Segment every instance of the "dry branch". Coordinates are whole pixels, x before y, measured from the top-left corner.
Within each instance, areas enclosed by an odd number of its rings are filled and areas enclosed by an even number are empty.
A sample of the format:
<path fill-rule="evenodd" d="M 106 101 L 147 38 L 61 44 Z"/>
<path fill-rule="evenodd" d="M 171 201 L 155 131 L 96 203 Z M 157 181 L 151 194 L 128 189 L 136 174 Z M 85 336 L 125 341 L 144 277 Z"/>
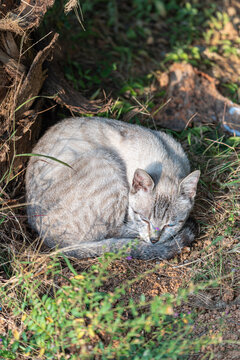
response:
<path fill-rule="evenodd" d="M 26 77 L 22 83 L 18 96 L 18 100 L 17 105 L 18 106 L 24 103 L 25 99 L 33 99 L 27 103 L 20 109 L 18 113 L 19 118 L 26 110 L 30 108 L 33 103 L 34 102 L 34 97 L 38 95 L 42 87 L 44 81 L 46 77 L 46 75 L 42 68 L 42 65 L 54 47 L 58 38 L 58 34 L 55 34 L 49 44 L 42 50 L 38 52 L 31 65 Z"/>
<path fill-rule="evenodd" d="M 0 21 L 0 30 L 14 32 L 19 35 L 23 34 L 27 30 L 29 30 L 38 27 L 42 18 L 46 12 L 48 8 L 52 7 L 55 0 L 25 0 L 20 2 L 20 6 L 14 6 L 14 2 L 10 1 L 5 1 L 5 7 L 3 3 L 0 8 L 0 12 L 2 9 L 6 15 Z"/>
<path fill-rule="evenodd" d="M 59 104 L 68 108 L 71 112 L 90 113 L 96 113 L 106 111 L 111 105 L 111 101 L 101 100 L 90 101 L 85 98 L 78 92 L 66 81 L 62 72 L 57 66 L 53 56 L 53 62 L 48 63 L 47 69 L 43 70 L 43 64 L 45 60 L 49 59 L 49 55 L 52 54 L 58 38 L 58 34 L 53 34 L 48 42 L 44 41 L 45 47 L 37 52 L 34 48 L 29 39 L 29 32 L 38 27 L 46 11 L 54 4 L 54 0 L 23 0 L 19 3 L 11 0 L 0 1 L 0 120 L 0 178 L 9 167 L 9 165 L 14 155 L 14 150 L 17 153 L 31 152 L 32 146 L 38 137 L 40 130 L 40 121 L 36 122 L 42 101 L 35 99 L 41 96 L 42 88 L 44 84 L 44 94 L 53 96 L 55 101 Z M 23 160 L 19 157 L 14 163 L 14 167 L 15 172 L 19 170 Z M 16 131 L 15 136 L 12 135 L 14 128 Z M 70 7 L 74 4 L 70 1 Z"/>
<path fill-rule="evenodd" d="M 95 101 L 88 100 L 84 97 L 68 83 L 69 82 L 65 79 L 60 67 L 55 63 L 50 64 L 48 68 L 49 72 L 47 80 L 44 87 L 44 94 L 49 96 L 53 96 L 54 100 L 59 104 L 66 107 L 72 112 L 79 113 L 83 113 L 94 114 L 107 111 L 110 107 L 112 103 L 111 99 L 110 101 L 101 100 L 93 100 Z"/>

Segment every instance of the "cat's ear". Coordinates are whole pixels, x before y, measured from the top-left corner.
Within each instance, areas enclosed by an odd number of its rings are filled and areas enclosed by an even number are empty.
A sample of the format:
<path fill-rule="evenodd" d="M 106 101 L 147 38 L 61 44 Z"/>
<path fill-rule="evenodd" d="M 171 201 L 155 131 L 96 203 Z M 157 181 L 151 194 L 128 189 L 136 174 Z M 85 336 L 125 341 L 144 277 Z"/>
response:
<path fill-rule="evenodd" d="M 196 194 L 197 186 L 199 179 L 200 175 L 200 171 L 198 170 L 196 170 L 188 175 L 187 177 L 182 180 L 179 186 L 179 193 L 182 194 L 186 195 L 190 198 L 192 199 L 194 198 Z"/>
<path fill-rule="evenodd" d="M 150 192 L 153 190 L 154 186 L 154 182 L 150 175 L 144 170 L 140 169 L 137 169 L 134 174 L 132 184 L 131 192 L 133 193 L 137 193 L 141 189 L 146 192 Z"/>

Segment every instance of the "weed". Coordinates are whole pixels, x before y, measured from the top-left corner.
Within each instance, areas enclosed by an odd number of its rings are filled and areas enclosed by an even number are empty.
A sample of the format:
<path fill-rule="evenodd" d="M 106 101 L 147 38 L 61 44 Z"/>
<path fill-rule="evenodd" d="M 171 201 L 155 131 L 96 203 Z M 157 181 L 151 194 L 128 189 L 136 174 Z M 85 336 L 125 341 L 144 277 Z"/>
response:
<path fill-rule="evenodd" d="M 240 92 L 239 87 L 236 83 L 230 82 L 232 83 L 222 83 L 221 86 L 227 90 L 227 95 L 233 102 L 240 103 Z"/>
<path fill-rule="evenodd" d="M 77 263 L 52 253 L 47 255 L 39 253 L 34 234 L 28 229 L 22 202 L 12 206 L 5 184 L 1 190 L 1 211 L 0 215 L 1 237 L 1 280 L 0 357 L 7 359 L 94 359 L 185 359 L 192 355 L 207 357 L 209 351 L 214 352 L 208 345 L 221 343 L 218 327 L 215 333 L 205 332 L 211 326 L 206 322 L 203 330 L 204 336 L 197 333 L 199 310 L 185 311 L 185 302 L 191 302 L 190 293 L 201 298 L 221 297 L 228 286 L 237 297 L 239 290 L 239 174 L 240 168 L 239 151 L 240 137 L 226 137 L 219 128 L 200 126 L 186 129 L 180 133 L 167 130 L 182 143 L 190 158 L 194 168 L 201 168 L 201 177 L 194 215 L 202 229 L 190 254 L 185 254 L 169 263 L 141 262 L 107 254 L 99 260 L 90 260 Z M 50 25 L 66 37 L 65 45 L 70 54 L 64 66 L 66 76 L 76 89 L 89 90 L 93 93 L 92 98 L 97 97 L 101 88 L 111 90 L 116 101 L 109 112 L 100 116 L 119 118 L 127 116 L 129 121 L 155 128 L 151 115 L 155 99 L 164 96 L 164 90 L 155 86 L 154 70 L 165 70 L 168 64 L 175 61 L 186 61 L 198 66 L 203 63 L 202 52 L 204 46 L 226 57 L 233 54 L 238 56 L 237 46 L 238 40 L 233 41 L 218 38 L 216 45 L 211 42 L 230 19 L 223 13 L 217 13 L 217 5 L 212 3 L 205 6 L 200 2 L 139 0 L 124 2 L 95 0 L 81 2 L 84 31 L 81 26 L 78 31 L 73 18 L 64 16 L 59 2 L 55 1 L 55 6 L 46 17 L 44 26 Z M 223 85 L 234 102 L 239 100 L 237 84 L 231 82 Z M 169 275 L 168 269 L 183 269 L 180 274 Z M 13 180 L 7 171 L 3 178 Z M 14 131 L 6 141 L 7 145 L 14 136 Z M 181 286 L 179 292 L 173 296 L 175 288 Z M 139 284 L 147 277 L 144 288 Z M 147 288 L 153 280 L 155 288 Z M 165 280 L 165 287 L 158 290 Z M 183 282 L 175 284 L 180 277 Z M 188 275 L 183 280 L 184 270 Z M 215 313 L 217 308 L 212 301 Z"/>
<path fill-rule="evenodd" d="M 173 308 L 187 298 L 189 291 L 193 292 L 193 288 L 180 292 L 176 298 L 168 295 L 147 300 L 143 293 L 137 301 L 130 298 L 123 300 L 126 291 L 139 277 L 127 282 L 116 288 L 111 292 L 104 291 L 104 286 L 109 282 L 111 275 L 108 270 L 110 265 L 119 258 L 119 255 L 106 254 L 104 258 L 100 258 L 98 263 L 92 265 L 90 269 L 79 274 L 74 269 L 69 260 L 65 258 L 68 267 L 73 275 L 65 279 L 65 283 L 59 287 L 54 280 L 62 276 L 62 266 L 59 256 L 45 257 L 37 261 L 37 265 L 32 261 L 20 261 L 15 263 L 15 275 L 0 290 L 2 306 L 5 310 L 11 311 L 13 324 L 7 336 L 2 336 L 2 343 L 0 353 L 10 359 L 17 359 L 16 353 L 27 358 L 42 357 L 49 359 L 65 359 L 92 358 L 99 355 L 102 359 L 121 358 L 144 359 L 182 359 L 186 354 L 199 351 L 201 347 L 217 341 L 204 336 L 194 339 L 192 336 L 193 314 L 179 314 L 176 319 Z M 40 276 L 41 272 L 45 274 L 45 283 L 51 284 L 49 289 L 44 288 Z"/>

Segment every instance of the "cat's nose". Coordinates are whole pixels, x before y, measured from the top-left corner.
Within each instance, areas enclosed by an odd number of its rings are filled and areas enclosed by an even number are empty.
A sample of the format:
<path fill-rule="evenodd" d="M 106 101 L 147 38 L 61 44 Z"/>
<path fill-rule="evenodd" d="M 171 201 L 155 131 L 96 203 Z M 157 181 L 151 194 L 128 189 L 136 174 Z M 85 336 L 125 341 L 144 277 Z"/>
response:
<path fill-rule="evenodd" d="M 159 240 L 159 238 L 153 237 L 151 237 L 150 240 L 152 244 L 154 244 L 158 242 Z"/>

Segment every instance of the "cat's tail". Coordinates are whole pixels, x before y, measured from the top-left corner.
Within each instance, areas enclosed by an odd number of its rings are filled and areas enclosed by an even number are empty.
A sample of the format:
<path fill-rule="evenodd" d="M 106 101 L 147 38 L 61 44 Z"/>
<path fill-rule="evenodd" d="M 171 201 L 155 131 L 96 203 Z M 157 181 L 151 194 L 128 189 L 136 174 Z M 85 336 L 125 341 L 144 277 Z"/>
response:
<path fill-rule="evenodd" d="M 103 240 L 102 241 L 81 243 L 77 245 L 70 246 L 59 250 L 68 256 L 79 258 L 96 257 L 100 256 L 108 252 L 113 252 L 115 253 L 121 251 L 128 256 L 132 256 L 133 258 L 144 259 L 169 259 L 180 253 L 183 247 L 188 246 L 193 242 L 196 232 L 196 226 L 193 220 L 189 219 L 182 230 L 174 237 L 164 242 L 158 241 L 160 242 L 154 244 L 145 242 L 139 239 L 127 238 L 111 238 Z"/>

